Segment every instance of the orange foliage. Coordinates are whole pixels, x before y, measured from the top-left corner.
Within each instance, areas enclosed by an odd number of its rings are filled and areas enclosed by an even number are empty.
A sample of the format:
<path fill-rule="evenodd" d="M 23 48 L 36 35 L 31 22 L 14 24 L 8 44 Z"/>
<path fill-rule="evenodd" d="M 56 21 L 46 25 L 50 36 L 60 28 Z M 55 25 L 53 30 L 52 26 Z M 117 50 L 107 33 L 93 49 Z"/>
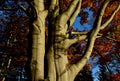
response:
<path fill-rule="evenodd" d="M 69 6 L 73 0 L 60 0 L 60 7 L 62 12 L 64 12 Z"/>
<path fill-rule="evenodd" d="M 110 50 L 112 47 L 113 46 L 105 45 L 107 46 L 103 45 L 95 45 L 95 49 L 96 48 L 102 51 L 102 52 L 106 52 Z"/>
<path fill-rule="evenodd" d="M 111 15 L 114 11 L 114 9 L 115 11 L 118 5 L 119 5 L 117 1 L 113 1 L 115 2 L 111 2 L 108 6 L 105 11 L 105 13 L 103 17 L 104 18 L 111 16 Z"/>
<path fill-rule="evenodd" d="M 113 39 L 115 39 L 115 40 L 120 42 L 120 25 L 118 25 L 118 26 L 114 28 L 112 32 L 113 34 Z"/>
<path fill-rule="evenodd" d="M 68 54 L 67 57 L 68 55 L 68 60 L 70 64 L 72 64 L 76 63 L 80 60 L 82 56 L 78 51 L 74 45 L 74 47 L 72 46 L 67 50 Z"/>
<path fill-rule="evenodd" d="M 83 8 L 92 7 L 94 3 L 94 0 L 83 0 L 82 2 L 82 6 Z"/>
<path fill-rule="evenodd" d="M 111 81 L 120 81 L 120 73 L 116 73 L 118 74 L 113 75 L 113 80 Z"/>
<path fill-rule="evenodd" d="M 99 61 L 102 65 L 106 64 L 106 63 L 111 61 L 112 59 L 110 55 L 107 55 L 103 53 L 103 54 L 100 55 Z"/>
<path fill-rule="evenodd" d="M 95 48 L 99 50 L 104 53 L 105 52 L 107 52 L 111 50 L 112 46 L 112 40 L 108 40 L 103 38 L 100 38 L 96 40 L 94 48 Z"/>

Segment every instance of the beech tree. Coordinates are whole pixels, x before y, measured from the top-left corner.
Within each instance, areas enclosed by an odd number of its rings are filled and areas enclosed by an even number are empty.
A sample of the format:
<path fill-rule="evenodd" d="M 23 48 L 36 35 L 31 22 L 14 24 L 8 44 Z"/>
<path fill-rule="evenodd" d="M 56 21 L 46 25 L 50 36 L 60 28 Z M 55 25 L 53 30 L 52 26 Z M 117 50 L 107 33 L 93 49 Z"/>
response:
<path fill-rule="evenodd" d="M 89 32 L 71 32 L 73 31 L 68 32 L 68 29 L 72 26 L 75 21 L 76 18 L 82 10 L 81 11 L 82 7 L 85 8 L 90 7 L 95 5 L 97 1 L 95 0 L 63 0 L 65 1 L 59 0 L 30 0 L 28 1 L 26 0 L 29 5 L 29 8 L 24 7 L 23 5 L 19 5 L 17 9 L 22 9 L 30 18 L 30 29 L 29 36 L 30 36 L 29 40 L 30 44 L 30 48 L 29 53 L 31 53 L 30 64 L 31 76 L 30 76 L 32 81 L 74 81 L 75 78 L 79 71 L 81 71 L 86 64 L 90 57 L 92 53 L 95 42 L 96 39 L 102 36 L 102 34 L 100 31 L 104 30 L 114 19 L 114 18 L 118 19 L 119 18 L 120 4 L 119 0 L 114 2 L 113 0 L 102 0 L 100 1 L 98 0 L 98 4 L 97 8 L 92 7 L 94 8 L 91 9 L 97 12 L 94 12 L 95 21 L 92 28 Z M 82 40 L 86 40 L 87 44 L 84 54 L 80 60 L 73 64 L 68 61 L 67 49 L 72 45 L 77 42 Z M 87 22 L 87 18 L 83 16 L 81 21 L 81 25 Z M 71 38 L 70 37 L 70 36 L 75 34 L 78 36 Z M 64 7 L 64 2 L 68 3 L 69 4 Z M 2 9 L 9 10 L 16 10 L 14 9 L 8 9 L 4 8 Z M 3 0 L 2 0 L 1 5 L 4 1 Z M 46 31 L 46 25 L 48 29 Z M 114 5 L 114 7 L 112 4 L 113 1 Z M 48 32 L 46 37 L 46 32 Z M 111 4 L 112 6 L 113 8 L 111 8 Z"/>
<path fill-rule="evenodd" d="M 67 34 L 67 31 L 68 27 L 72 26 L 81 8 L 82 0 L 73 0 L 67 9 L 63 12 L 61 12 L 61 9 L 59 5 L 59 1 L 55 0 L 51 0 L 51 2 L 49 7 L 47 10 L 45 9 L 44 0 L 34 0 L 31 5 L 32 6 L 34 10 L 33 14 L 32 14 L 34 18 L 33 22 L 32 37 L 32 54 L 30 66 L 31 67 L 32 81 L 46 80 L 49 81 L 73 81 L 78 72 L 84 67 L 91 55 L 94 45 L 96 38 L 99 37 L 98 35 L 100 31 L 101 30 L 102 30 L 111 22 L 115 15 L 115 13 L 117 13 L 120 8 L 120 4 L 116 4 L 118 5 L 115 9 L 111 15 L 106 21 L 107 22 L 102 23 L 102 18 L 105 12 L 106 7 L 107 7 L 111 0 L 107 0 L 103 1 L 103 3 L 100 7 L 98 13 L 96 17 L 95 22 L 91 31 L 87 34 L 81 35 L 72 39 L 69 39 L 69 34 Z M 88 41 L 84 56 L 75 64 L 72 64 L 70 65 L 67 58 L 67 49 L 73 44 L 80 40 L 84 40 L 87 39 L 87 41 Z M 48 28 L 49 26 L 48 33 L 48 46 L 46 50 L 45 49 L 45 27 L 46 17 L 49 16 L 48 23 L 49 21 Z M 44 61 L 45 55 L 47 58 L 47 64 L 48 64 L 47 76 L 43 76 L 45 75 L 44 72 Z"/>

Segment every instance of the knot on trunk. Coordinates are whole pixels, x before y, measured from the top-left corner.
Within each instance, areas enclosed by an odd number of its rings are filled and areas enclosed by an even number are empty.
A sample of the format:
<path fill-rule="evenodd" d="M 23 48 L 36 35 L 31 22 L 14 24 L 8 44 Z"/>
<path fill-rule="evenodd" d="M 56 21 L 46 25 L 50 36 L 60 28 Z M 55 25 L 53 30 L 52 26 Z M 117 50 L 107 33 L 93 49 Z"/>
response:
<path fill-rule="evenodd" d="M 66 44 L 65 43 L 65 39 L 61 40 L 60 40 L 56 42 L 55 43 L 54 45 L 55 49 L 58 49 L 62 51 L 64 50 L 65 52 L 66 48 L 65 50 Z"/>
<path fill-rule="evenodd" d="M 30 63 L 33 65 L 37 65 L 37 61 L 35 60 L 34 60 Z"/>

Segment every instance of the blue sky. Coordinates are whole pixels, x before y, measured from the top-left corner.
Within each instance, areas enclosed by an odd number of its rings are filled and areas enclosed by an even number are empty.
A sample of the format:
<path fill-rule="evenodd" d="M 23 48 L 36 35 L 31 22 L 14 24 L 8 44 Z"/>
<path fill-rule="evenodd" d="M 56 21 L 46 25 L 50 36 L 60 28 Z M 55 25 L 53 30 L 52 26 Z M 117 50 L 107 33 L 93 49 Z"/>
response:
<path fill-rule="evenodd" d="M 88 21 L 89 22 L 83 25 L 80 24 L 80 17 L 77 17 L 74 24 L 73 23 L 73 28 L 76 29 L 80 30 L 78 31 L 90 30 L 92 28 L 94 21 L 93 14 L 92 10 L 91 12 L 89 8 L 88 8 L 83 11 L 87 11 L 89 15 Z"/>

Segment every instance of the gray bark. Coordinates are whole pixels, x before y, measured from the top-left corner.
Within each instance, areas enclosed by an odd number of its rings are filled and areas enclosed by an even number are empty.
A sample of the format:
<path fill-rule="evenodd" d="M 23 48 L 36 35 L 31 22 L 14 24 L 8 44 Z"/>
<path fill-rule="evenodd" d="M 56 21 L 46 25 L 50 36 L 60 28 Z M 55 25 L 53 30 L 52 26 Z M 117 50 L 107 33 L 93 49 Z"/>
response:
<path fill-rule="evenodd" d="M 70 27 L 73 24 L 75 19 L 78 14 L 81 7 L 82 0 L 73 0 L 73 1 L 70 6 L 64 13 L 60 14 L 59 13 L 59 5 L 58 0 L 51 0 L 51 4 L 49 9 L 45 11 L 44 8 L 44 0 L 34 0 L 34 4 L 33 7 L 34 7 L 36 12 L 33 14 L 36 14 L 37 19 L 34 20 L 33 25 L 33 31 L 32 38 L 33 36 L 32 53 L 31 65 L 32 77 L 32 81 L 41 81 L 39 80 L 48 81 L 74 81 L 74 79 L 78 72 L 82 70 L 82 69 L 85 65 L 90 57 L 90 56 L 92 52 L 95 40 L 101 29 L 104 29 L 105 26 L 109 24 L 109 23 L 113 18 L 114 15 L 120 8 L 118 7 L 111 17 L 105 24 L 101 26 L 102 17 L 104 13 L 105 9 L 110 1 L 111 0 L 106 0 L 103 5 L 101 9 L 100 14 L 98 14 L 98 19 L 94 28 L 91 32 L 90 37 L 88 40 L 86 31 L 85 34 L 73 39 L 68 39 L 68 35 L 66 33 L 68 26 L 67 22 L 70 21 Z M 74 43 L 75 43 L 80 40 L 84 40 L 87 39 L 88 41 L 88 45 L 86 50 L 85 55 L 78 63 L 71 65 L 68 63 L 67 54 L 67 49 Z M 51 39 L 49 43 L 50 43 L 47 52 L 45 49 L 45 19 L 47 15 L 51 18 L 49 22 L 52 29 L 51 32 L 52 34 L 47 36 L 51 36 Z M 48 73 L 46 80 L 44 76 L 44 57 L 46 53 L 47 59 L 48 69 Z M 56 6 L 57 8 L 57 9 L 55 8 Z M 77 9 L 76 7 L 77 5 Z"/>
<path fill-rule="evenodd" d="M 34 18 L 32 32 L 33 30 L 32 35 L 32 53 L 30 66 L 31 68 L 31 73 L 32 81 L 35 81 L 44 80 L 44 64 L 45 48 L 45 26 L 44 22 L 47 15 L 47 11 L 44 11 L 44 6 L 43 1 L 45 0 L 34 0 L 33 4 L 32 2 L 32 6 L 33 6 L 35 11 L 33 15 L 35 15 L 33 16 L 37 18 Z"/>

